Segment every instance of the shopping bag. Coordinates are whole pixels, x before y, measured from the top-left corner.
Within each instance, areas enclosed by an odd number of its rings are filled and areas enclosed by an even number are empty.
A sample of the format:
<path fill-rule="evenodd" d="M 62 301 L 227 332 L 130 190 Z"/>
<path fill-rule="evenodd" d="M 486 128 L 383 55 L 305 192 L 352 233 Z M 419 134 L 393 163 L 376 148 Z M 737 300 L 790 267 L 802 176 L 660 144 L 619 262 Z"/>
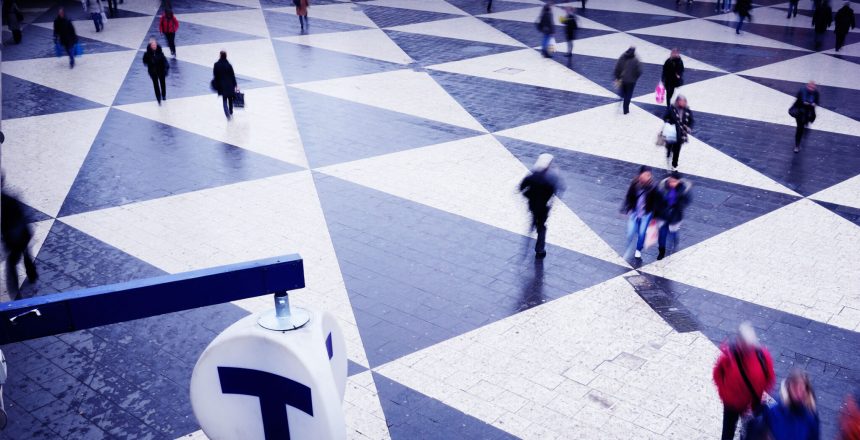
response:
<path fill-rule="evenodd" d="M 653 218 L 649 223 L 646 232 L 646 236 L 644 244 L 644 248 L 649 248 L 656 244 L 658 240 L 658 228 L 657 221 Z"/>
<path fill-rule="evenodd" d="M 81 45 L 79 44 L 81 43 L 75 43 L 74 48 L 74 52 L 75 56 L 80 56 L 83 54 L 83 50 Z"/>
<path fill-rule="evenodd" d="M 55 55 L 56 57 L 60 57 L 64 55 L 64 51 L 65 52 L 63 47 L 59 42 L 55 42 L 54 45 Z"/>
<path fill-rule="evenodd" d="M 548 42 L 547 49 L 547 51 L 551 54 L 555 52 L 556 50 L 556 42 L 555 37 L 551 36 Z"/>
<path fill-rule="evenodd" d="M 666 91 L 666 90 L 662 82 L 659 82 L 656 87 L 655 92 L 656 98 L 656 102 L 659 104 L 663 104 L 665 99 Z"/>
<path fill-rule="evenodd" d="M 241 92 L 236 90 L 233 102 L 234 106 L 240 108 L 244 108 L 245 106 L 245 97 L 244 93 Z"/>
<path fill-rule="evenodd" d="M 677 127 L 673 123 L 665 122 L 661 132 L 662 136 L 667 143 L 672 143 L 677 142 L 678 136 Z"/>

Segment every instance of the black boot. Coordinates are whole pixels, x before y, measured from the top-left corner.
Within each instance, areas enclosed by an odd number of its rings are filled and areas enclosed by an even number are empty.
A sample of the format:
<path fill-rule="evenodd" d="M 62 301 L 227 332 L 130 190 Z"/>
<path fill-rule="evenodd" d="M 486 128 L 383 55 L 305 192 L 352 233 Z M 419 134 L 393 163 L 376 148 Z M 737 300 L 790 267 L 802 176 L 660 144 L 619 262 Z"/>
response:
<path fill-rule="evenodd" d="M 662 260 L 665 256 L 666 248 L 664 247 L 659 247 L 659 251 L 658 253 L 657 260 Z"/>

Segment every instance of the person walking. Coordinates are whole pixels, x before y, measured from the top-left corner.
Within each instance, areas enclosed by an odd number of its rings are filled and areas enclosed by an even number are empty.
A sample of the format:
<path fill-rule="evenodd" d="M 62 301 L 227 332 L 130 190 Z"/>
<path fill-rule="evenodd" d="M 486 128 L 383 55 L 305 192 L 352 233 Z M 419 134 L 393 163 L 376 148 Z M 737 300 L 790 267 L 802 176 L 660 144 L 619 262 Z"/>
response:
<path fill-rule="evenodd" d="M 78 40 L 74 26 L 70 20 L 66 18 L 64 8 L 60 8 L 57 16 L 53 23 L 53 32 L 55 45 L 58 44 L 68 54 L 69 58 L 70 68 L 74 68 L 75 62 L 75 45 L 77 44 Z"/>
<path fill-rule="evenodd" d="M 164 35 L 168 44 L 172 57 L 176 57 L 175 35 L 179 27 L 179 22 L 171 9 L 166 9 L 159 20 L 159 32 Z"/>
<path fill-rule="evenodd" d="M 628 258 L 635 245 L 634 258 L 640 259 L 645 240 L 647 229 L 655 211 L 659 205 L 659 195 L 656 191 L 651 168 L 646 166 L 641 166 L 638 174 L 631 183 L 625 196 L 621 212 L 628 216 L 627 233 L 627 250 L 624 258 Z"/>
<path fill-rule="evenodd" d="M 772 358 L 768 350 L 760 345 L 751 323 L 745 322 L 740 325 L 737 338 L 730 342 L 723 343 L 720 348 L 720 355 L 713 370 L 713 379 L 724 408 L 721 440 L 733 440 L 738 420 L 742 414 L 749 412 L 759 413 L 763 410 L 761 402 L 764 393 L 775 385 L 775 376 Z"/>
<path fill-rule="evenodd" d="M 797 17 L 797 11 L 798 13 L 799 0 L 790 0 L 789 3 L 788 13 L 787 18 Z"/>
<path fill-rule="evenodd" d="M 542 36 L 541 52 L 544 57 L 549 58 L 552 56 L 550 52 L 550 45 L 551 39 L 555 31 L 555 26 L 553 22 L 552 7 L 552 1 L 547 1 L 542 8 L 540 16 L 537 25 L 538 30 L 542 33 L 543 37 Z"/>
<path fill-rule="evenodd" d="M 107 2 L 109 13 L 111 18 L 112 18 L 116 17 L 118 10 L 117 0 L 106 0 Z"/>
<path fill-rule="evenodd" d="M 816 8 L 813 14 L 812 21 L 814 32 L 814 49 L 817 50 L 821 47 L 823 37 L 826 31 L 833 22 L 833 13 L 828 0 L 823 0 Z"/>
<path fill-rule="evenodd" d="M 565 7 L 566 14 L 563 19 L 563 23 L 565 26 L 565 34 L 567 45 L 567 50 L 566 57 L 572 58 L 573 43 L 578 26 L 574 8 L 572 7 Z"/>
<path fill-rule="evenodd" d="M 857 404 L 860 402 L 860 393 L 856 393 L 847 395 L 841 412 L 839 421 L 840 433 L 839 440 L 860 440 L 860 405 Z"/>
<path fill-rule="evenodd" d="M 20 292 L 18 284 L 18 276 L 17 265 L 23 259 L 27 279 L 32 283 L 36 281 L 38 276 L 35 264 L 29 252 L 28 246 L 32 238 L 32 232 L 22 204 L 15 196 L 3 190 L 1 195 L 0 210 L 3 214 L 0 218 L 0 234 L 2 234 L 2 241 L 8 253 L 6 264 L 6 278 L 9 297 L 15 300 L 20 299 Z"/>
<path fill-rule="evenodd" d="M 671 164 L 672 170 L 676 170 L 678 166 L 678 162 L 681 148 L 684 143 L 688 142 L 688 136 L 691 132 L 694 121 L 692 113 L 688 106 L 686 98 L 682 95 L 679 95 L 674 104 L 669 107 L 664 115 L 663 119 L 665 123 L 669 123 L 674 125 L 676 129 L 676 137 L 674 142 L 667 141 L 665 145 L 667 152 L 667 162 L 671 156 Z"/>
<path fill-rule="evenodd" d="M 14 44 L 21 44 L 22 38 L 21 25 L 24 17 L 15 0 L 7 0 L 2 3 L 3 22 L 6 23 L 13 37 Z"/>
<path fill-rule="evenodd" d="M 764 411 L 763 424 L 770 440 L 818 440 L 820 436 L 820 421 L 817 412 L 815 394 L 807 374 L 795 368 L 783 382 L 780 391 L 780 401 L 775 405 L 769 407 Z"/>
<path fill-rule="evenodd" d="M 740 34 L 740 30 L 745 19 L 752 22 L 752 17 L 750 12 L 752 8 L 752 4 L 751 0 L 737 0 L 735 4 L 735 11 L 738 16 L 738 22 L 736 26 L 736 34 Z"/>
<path fill-rule="evenodd" d="M 620 88 L 621 94 L 623 101 L 623 113 L 628 115 L 630 103 L 637 80 L 642 75 L 641 65 L 639 60 L 635 53 L 635 47 L 631 46 L 621 55 L 616 64 L 614 71 L 616 86 Z"/>
<path fill-rule="evenodd" d="M 850 1 L 845 1 L 842 7 L 839 9 L 835 15 L 835 28 L 836 42 L 835 49 L 838 53 L 843 46 L 847 35 L 850 29 L 854 29 L 856 26 L 854 11 L 850 6 Z"/>
<path fill-rule="evenodd" d="M 816 109 L 819 104 L 819 93 L 816 85 L 814 81 L 809 81 L 806 86 L 798 91 L 795 101 L 789 110 L 789 114 L 796 119 L 796 128 L 794 153 L 799 153 L 802 139 L 805 134 L 807 125 L 814 122 L 816 118 Z"/>
<path fill-rule="evenodd" d="M 96 32 L 101 32 L 104 28 L 104 23 L 103 18 L 104 8 L 101 0 L 85 0 L 83 4 L 85 12 L 89 12 L 90 16 L 94 23 Z"/>
<path fill-rule="evenodd" d="M 678 235 L 685 210 L 692 198 L 690 192 L 693 185 L 681 176 L 677 171 L 673 171 L 670 176 L 662 180 L 658 185 L 657 190 L 661 197 L 659 208 L 656 214 L 659 226 L 658 245 L 658 260 L 665 258 L 668 238 L 673 238 L 673 250 L 677 249 L 679 240 Z"/>
<path fill-rule="evenodd" d="M 159 105 L 161 105 L 162 100 L 166 100 L 166 78 L 169 68 L 169 64 L 160 46 L 154 37 L 151 37 L 148 45 L 146 51 L 143 56 L 143 62 L 147 67 L 149 75 L 152 81 L 155 95 Z"/>
<path fill-rule="evenodd" d="M 684 65 L 680 55 L 679 49 L 675 48 L 671 51 L 670 56 L 664 63 L 662 70 L 662 81 L 666 90 L 666 104 L 668 108 L 671 104 L 671 100 L 674 94 L 675 89 L 683 84 Z"/>
<path fill-rule="evenodd" d="M 561 179 L 551 168 L 552 162 L 554 158 L 551 154 L 543 153 L 537 159 L 530 174 L 521 181 L 519 190 L 526 198 L 528 202 L 528 208 L 532 216 L 531 230 L 537 230 L 537 239 L 535 247 L 535 254 L 537 260 L 546 257 L 545 244 L 547 227 L 546 223 L 551 207 L 552 197 L 563 193 L 564 185 Z"/>
<path fill-rule="evenodd" d="M 222 50 L 218 61 L 214 64 L 213 71 L 214 80 L 212 81 L 213 87 L 222 98 L 224 113 L 228 120 L 232 119 L 233 109 L 233 100 L 238 86 L 232 65 L 227 61 L 227 52 Z"/>
<path fill-rule="evenodd" d="M 309 29 L 308 16 L 309 0 L 292 0 L 296 8 L 296 14 L 299 19 L 302 32 L 303 32 Z"/>

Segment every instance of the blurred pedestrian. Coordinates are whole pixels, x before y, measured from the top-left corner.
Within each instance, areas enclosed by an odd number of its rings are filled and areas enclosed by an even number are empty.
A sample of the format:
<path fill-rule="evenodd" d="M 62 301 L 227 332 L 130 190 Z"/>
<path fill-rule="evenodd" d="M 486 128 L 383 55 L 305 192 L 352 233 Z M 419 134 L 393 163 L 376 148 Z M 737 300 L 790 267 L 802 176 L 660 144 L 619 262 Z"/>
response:
<path fill-rule="evenodd" d="M 309 0 L 292 0 L 296 8 L 296 14 L 299 19 L 302 31 L 309 29 L 308 16 Z"/>
<path fill-rule="evenodd" d="M 543 37 L 542 36 L 541 52 L 544 57 L 549 58 L 551 57 L 550 50 L 553 50 L 550 46 L 555 30 L 555 25 L 553 21 L 552 8 L 552 1 L 547 1 L 542 8 L 537 25 L 538 30 L 542 33 Z"/>
<path fill-rule="evenodd" d="M 567 45 L 567 50 L 566 57 L 572 57 L 573 43 L 578 26 L 574 8 L 572 7 L 565 7 L 566 16 L 562 18 L 562 21 L 565 26 L 565 34 Z"/>
<path fill-rule="evenodd" d="M 814 32 L 814 47 L 817 51 L 820 48 L 825 32 L 833 22 L 833 13 L 828 0 L 823 0 L 816 8 L 813 14 L 812 21 Z"/>
<path fill-rule="evenodd" d="M 674 94 L 675 89 L 683 84 L 684 65 L 680 55 L 680 50 L 674 47 L 671 51 L 670 56 L 664 63 L 662 70 L 662 81 L 666 90 L 666 104 L 668 108 L 671 104 L 671 100 Z"/>
<path fill-rule="evenodd" d="M 790 0 L 789 3 L 788 13 L 787 18 L 797 17 L 797 11 L 798 13 L 799 0 Z"/>
<path fill-rule="evenodd" d="M 736 26 L 736 34 L 740 34 L 740 30 L 745 19 L 752 22 L 752 17 L 750 12 L 752 8 L 752 4 L 751 0 L 737 0 L 735 4 L 735 11 L 738 16 L 738 22 Z"/>
<path fill-rule="evenodd" d="M 847 396 L 840 415 L 839 425 L 840 433 L 838 439 L 841 440 L 860 440 L 860 405 L 858 405 L 858 398 L 860 394 Z"/>
<path fill-rule="evenodd" d="M 227 61 L 227 52 L 222 50 L 218 61 L 214 64 L 213 71 L 214 78 L 212 82 L 214 88 L 221 97 L 225 114 L 228 120 L 232 118 L 233 110 L 233 102 L 238 85 L 232 65 Z"/>
<path fill-rule="evenodd" d="M 111 17 L 112 18 L 116 17 L 118 11 L 117 0 L 106 0 L 107 2 L 109 13 Z"/>
<path fill-rule="evenodd" d="M 96 32 L 101 32 L 104 28 L 103 13 L 104 15 L 104 8 L 101 0 L 85 0 L 83 4 L 85 12 L 89 12 L 90 16 L 94 23 Z"/>
<path fill-rule="evenodd" d="M 647 229 L 660 202 L 659 195 L 656 191 L 651 168 L 646 166 L 641 166 L 638 174 L 631 183 L 626 194 L 622 207 L 622 213 L 628 215 L 627 234 L 627 248 L 624 258 L 628 258 L 635 245 L 634 258 L 641 259 L 641 251 L 644 246 Z"/>
<path fill-rule="evenodd" d="M 165 37 L 169 47 L 172 57 L 176 57 L 175 35 L 179 27 L 179 22 L 171 9 L 166 9 L 159 20 L 159 30 Z"/>
<path fill-rule="evenodd" d="M 670 106 L 665 113 L 663 119 L 665 123 L 673 124 L 676 129 L 676 134 L 675 141 L 666 140 L 667 162 L 671 155 L 671 166 L 672 170 L 677 170 L 681 146 L 688 141 L 688 136 L 691 132 L 694 121 L 692 112 L 689 108 L 686 99 L 683 95 L 679 95 L 674 104 Z"/>
<path fill-rule="evenodd" d="M 3 22 L 6 23 L 9 29 L 12 34 L 14 43 L 19 45 L 22 40 L 22 35 L 21 28 L 24 17 L 15 0 L 7 0 L 3 2 L 2 8 L 3 16 Z"/>
<path fill-rule="evenodd" d="M 677 171 L 673 171 L 670 175 L 659 183 L 657 190 L 661 197 L 659 208 L 656 215 L 659 223 L 659 231 L 658 242 L 659 248 L 657 260 L 665 258 L 668 238 L 673 238 L 673 251 L 677 249 L 679 240 L 678 235 L 685 210 L 692 198 L 690 192 L 693 185 L 681 176 Z"/>
<path fill-rule="evenodd" d="M 2 229 L 2 241 L 8 254 L 6 262 L 6 278 L 9 297 L 16 300 L 21 298 L 18 283 L 18 276 L 17 265 L 23 259 L 27 279 L 32 283 L 36 281 L 38 276 L 35 264 L 29 252 L 29 244 L 32 238 L 32 232 L 29 225 L 30 222 L 25 213 L 22 203 L 14 196 L 3 189 L 1 197 L 0 210 L 1 214 L 0 219 L 0 229 Z"/>
<path fill-rule="evenodd" d="M 547 227 L 546 223 L 551 207 L 552 196 L 563 193 L 564 185 L 561 179 L 551 168 L 553 156 L 547 153 L 543 153 L 537 159 L 530 174 L 521 181 L 519 190 L 526 198 L 528 202 L 528 208 L 532 216 L 532 222 L 531 229 L 537 231 L 537 241 L 535 247 L 536 258 L 541 259 L 546 256 L 545 245 Z"/>
<path fill-rule="evenodd" d="M 805 134 L 807 125 L 814 122 L 816 118 L 816 109 L 819 104 L 819 93 L 816 85 L 814 81 L 809 81 L 806 86 L 798 91 L 795 101 L 789 110 L 789 114 L 796 119 L 796 127 L 794 152 L 799 153 L 802 139 Z"/>
<path fill-rule="evenodd" d="M 635 47 L 631 46 L 619 57 L 614 70 L 614 76 L 616 85 L 620 90 L 623 101 L 623 113 L 628 115 L 630 103 L 636 83 L 642 72 L 640 62 L 635 53 Z"/>
<path fill-rule="evenodd" d="M 54 43 L 60 47 L 68 54 L 69 58 L 70 68 L 74 68 L 75 62 L 75 45 L 77 44 L 78 40 L 74 26 L 70 20 L 66 17 L 64 8 L 60 8 L 57 16 L 53 23 L 53 27 Z"/>
<path fill-rule="evenodd" d="M 488 0 L 487 3 L 487 7 L 486 11 L 487 13 L 491 13 L 492 8 L 493 0 Z"/>
<path fill-rule="evenodd" d="M 756 414 L 761 413 L 763 409 L 762 402 L 763 394 L 775 385 L 775 375 L 771 356 L 767 349 L 761 346 L 751 324 L 744 322 L 739 327 L 738 337 L 734 340 L 721 345 L 720 354 L 713 371 L 713 378 L 724 407 L 723 418 L 722 440 L 733 440 L 739 416 L 750 411 Z"/>
<path fill-rule="evenodd" d="M 169 68 L 169 64 L 160 46 L 155 38 L 151 37 L 148 45 L 146 51 L 143 56 L 143 62 L 147 67 L 148 73 L 152 81 L 155 95 L 159 105 L 161 105 L 162 100 L 166 100 L 166 78 Z"/>
<path fill-rule="evenodd" d="M 585 10 L 586 6 L 586 4 L 587 0 L 581 0 L 581 9 Z"/>
<path fill-rule="evenodd" d="M 850 1 L 845 1 L 842 7 L 837 12 L 835 15 L 835 26 L 836 44 L 835 49 L 838 53 L 843 46 L 847 35 L 850 29 L 854 29 L 856 26 L 854 11 L 850 6 Z"/>
<path fill-rule="evenodd" d="M 771 440 L 818 440 L 820 436 L 820 421 L 817 413 L 815 397 L 808 375 L 800 370 L 794 369 L 783 382 L 780 391 L 780 400 L 777 404 L 767 408 L 764 414 L 764 427 Z"/>

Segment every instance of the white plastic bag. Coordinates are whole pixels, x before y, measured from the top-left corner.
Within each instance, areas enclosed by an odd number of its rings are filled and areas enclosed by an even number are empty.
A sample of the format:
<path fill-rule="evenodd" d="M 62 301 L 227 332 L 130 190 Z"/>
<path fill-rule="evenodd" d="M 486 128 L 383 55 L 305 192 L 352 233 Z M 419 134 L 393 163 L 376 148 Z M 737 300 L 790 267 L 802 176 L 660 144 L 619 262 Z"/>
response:
<path fill-rule="evenodd" d="M 674 124 L 665 122 L 661 133 L 666 143 L 672 143 L 677 142 L 678 137 L 677 128 Z"/>

